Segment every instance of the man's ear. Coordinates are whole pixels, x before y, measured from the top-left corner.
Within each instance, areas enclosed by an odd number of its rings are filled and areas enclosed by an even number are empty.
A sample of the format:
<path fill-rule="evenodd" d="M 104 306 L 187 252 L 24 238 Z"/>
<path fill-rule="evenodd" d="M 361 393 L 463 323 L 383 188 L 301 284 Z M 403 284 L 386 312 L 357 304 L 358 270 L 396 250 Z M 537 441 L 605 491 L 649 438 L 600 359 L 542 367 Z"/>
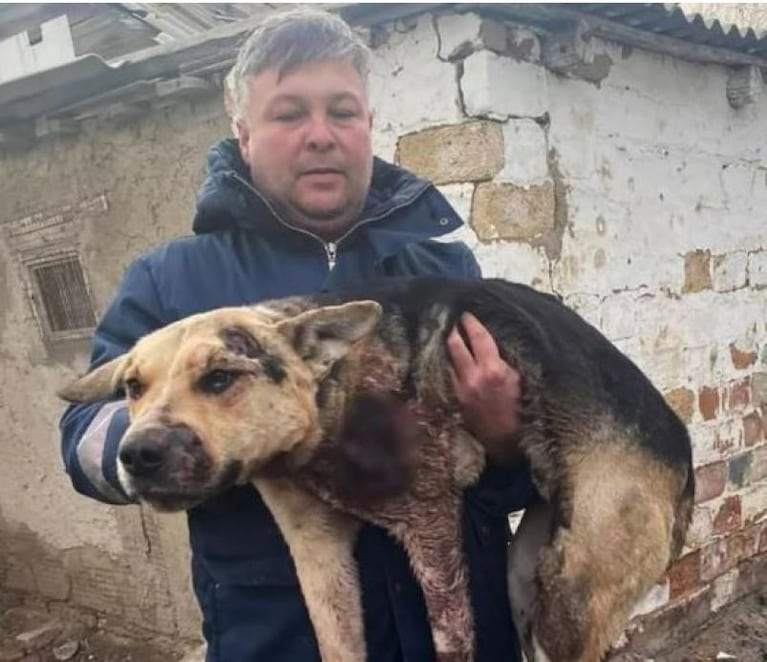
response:
<path fill-rule="evenodd" d="M 232 129 L 237 140 L 241 156 L 244 162 L 249 165 L 249 155 L 248 148 L 250 137 L 250 130 L 245 120 L 241 117 L 234 117 L 232 121 Z"/>
<path fill-rule="evenodd" d="M 99 367 L 57 391 L 58 397 L 71 403 L 85 403 L 108 399 L 117 393 L 120 387 L 123 373 L 128 362 L 128 355 L 123 355 Z"/>
<path fill-rule="evenodd" d="M 348 354 L 355 344 L 369 335 L 374 329 L 380 318 L 382 311 L 380 304 L 373 301 L 358 301 L 336 306 L 329 306 L 305 312 L 278 324 L 277 328 L 291 343 L 297 353 L 310 368 L 316 379 L 320 379 L 328 372 L 334 363 Z"/>

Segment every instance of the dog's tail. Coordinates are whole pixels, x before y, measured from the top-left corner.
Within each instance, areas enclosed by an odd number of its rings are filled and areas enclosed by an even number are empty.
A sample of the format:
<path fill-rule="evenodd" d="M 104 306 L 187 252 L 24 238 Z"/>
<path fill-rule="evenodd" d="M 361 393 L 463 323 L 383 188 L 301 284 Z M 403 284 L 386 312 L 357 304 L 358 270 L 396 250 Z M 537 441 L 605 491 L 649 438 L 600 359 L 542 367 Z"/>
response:
<path fill-rule="evenodd" d="M 693 467 L 690 464 L 686 469 L 686 478 L 675 515 L 675 519 L 672 530 L 672 543 L 670 560 L 673 561 L 681 554 L 684 545 L 687 532 L 692 519 L 694 505 L 695 487 L 695 476 Z"/>

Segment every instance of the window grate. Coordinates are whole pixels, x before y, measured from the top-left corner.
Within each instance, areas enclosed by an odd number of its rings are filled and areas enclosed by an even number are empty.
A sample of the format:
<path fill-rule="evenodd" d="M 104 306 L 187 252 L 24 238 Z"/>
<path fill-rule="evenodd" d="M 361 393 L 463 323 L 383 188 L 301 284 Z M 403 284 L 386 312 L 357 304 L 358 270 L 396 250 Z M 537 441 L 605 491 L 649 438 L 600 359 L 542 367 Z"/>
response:
<path fill-rule="evenodd" d="M 96 322 L 83 271 L 77 256 L 67 256 L 56 260 L 32 266 L 31 269 L 39 294 L 49 330 L 54 334 L 93 328 Z"/>

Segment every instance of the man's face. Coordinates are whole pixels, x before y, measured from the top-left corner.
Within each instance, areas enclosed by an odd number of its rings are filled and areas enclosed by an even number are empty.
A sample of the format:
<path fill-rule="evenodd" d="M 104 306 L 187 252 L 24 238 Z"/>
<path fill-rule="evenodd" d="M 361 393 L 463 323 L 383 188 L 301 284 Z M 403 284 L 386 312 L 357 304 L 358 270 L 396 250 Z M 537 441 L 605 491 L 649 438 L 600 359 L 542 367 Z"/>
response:
<path fill-rule="evenodd" d="M 268 69 L 249 79 L 248 107 L 245 116 L 238 124 L 240 149 L 244 160 L 248 163 L 254 184 L 270 201 L 287 221 L 326 237 L 333 237 L 357 220 L 368 191 L 372 170 L 371 115 L 363 82 L 352 64 L 338 61 L 326 61 L 308 64 L 280 76 L 276 68 Z"/>

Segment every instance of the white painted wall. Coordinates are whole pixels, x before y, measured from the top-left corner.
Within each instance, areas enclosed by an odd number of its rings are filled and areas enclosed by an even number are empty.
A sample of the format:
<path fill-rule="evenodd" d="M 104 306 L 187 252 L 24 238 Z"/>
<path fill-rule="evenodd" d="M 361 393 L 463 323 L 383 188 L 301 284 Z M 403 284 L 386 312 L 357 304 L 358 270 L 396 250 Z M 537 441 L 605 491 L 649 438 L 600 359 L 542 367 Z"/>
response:
<path fill-rule="evenodd" d="M 737 110 L 729 107 L 725 92 L 729 68 L 698 64 L 635 49 L 626 56 L 619 45 L 596 41 L 594 53 L 608 55 L 613 63 L 606 78 L 599 84 L 557 76 L 534 60 L 520 61 L 482 49 L 478 37 L 480 17 L 468 16 L 421 17 L 414 26 L 392 25 L 390 41 L 376 52 L 371 83 L 377 111 L 377 148 L 383 157 L 394 157 L 397 137 L 412 131 L 480 118 L 503 121 L 506 163 L 493 181 L 527 185 L 558 177 L 566 192 L 567 225 L 562 238 L 561 254 L 553 257 L 525 242 L 480 242 L 470 226 L 456 234 L 474 248 L 487 275 L 501 276 L 558 292 L 630 356 L 664 392 L 676 390 L 692 400 L 690 428 L 695 443 L 695 466 L 747 457 L 751 479 L 743 486 L 728 482 L 720 493 L 697 509 L 688 552 L 700 548 L 705 562 L 720 539 L 712 522 L 728 496 L 741 500 L 739 528 L 755 539 L 766 529 L 767 487 L 764 477 L 765 434 L 748 446 L 743 420 L 747 415 L 767 417 L 764 388 L 757 388 L 767 368 L 767 94 L 755 104 Z M 685 258 L 698 249 L 711 251 L 712 287 L 693 293 L 685 292 Z M 745 382 L 749 402 L 722 406 L 714 419 L 705 421 L 697 403 L 700 388 L 715 388 L 725 402 L 738 382 Z M 474 181 L 441 187 L 452 203 L 471 223 Z M 444 59 L 462 43 L 474 44 L 475 49 L 459 66 Z M 750 365 L 738 369 L 731 358 L 731 345 L 755 355 Z M 737 558 L 727 558 L 719 571 L 737 572 Z M 656 592 L 654 609 L 669 601 L 668 590 Z M 714 609 L 727 602 L 720 585 Z M 546 150 L 555 155 L 559 173 L 554 172 Z M 548 126 L 534 122 L 548 112 Z"/>

